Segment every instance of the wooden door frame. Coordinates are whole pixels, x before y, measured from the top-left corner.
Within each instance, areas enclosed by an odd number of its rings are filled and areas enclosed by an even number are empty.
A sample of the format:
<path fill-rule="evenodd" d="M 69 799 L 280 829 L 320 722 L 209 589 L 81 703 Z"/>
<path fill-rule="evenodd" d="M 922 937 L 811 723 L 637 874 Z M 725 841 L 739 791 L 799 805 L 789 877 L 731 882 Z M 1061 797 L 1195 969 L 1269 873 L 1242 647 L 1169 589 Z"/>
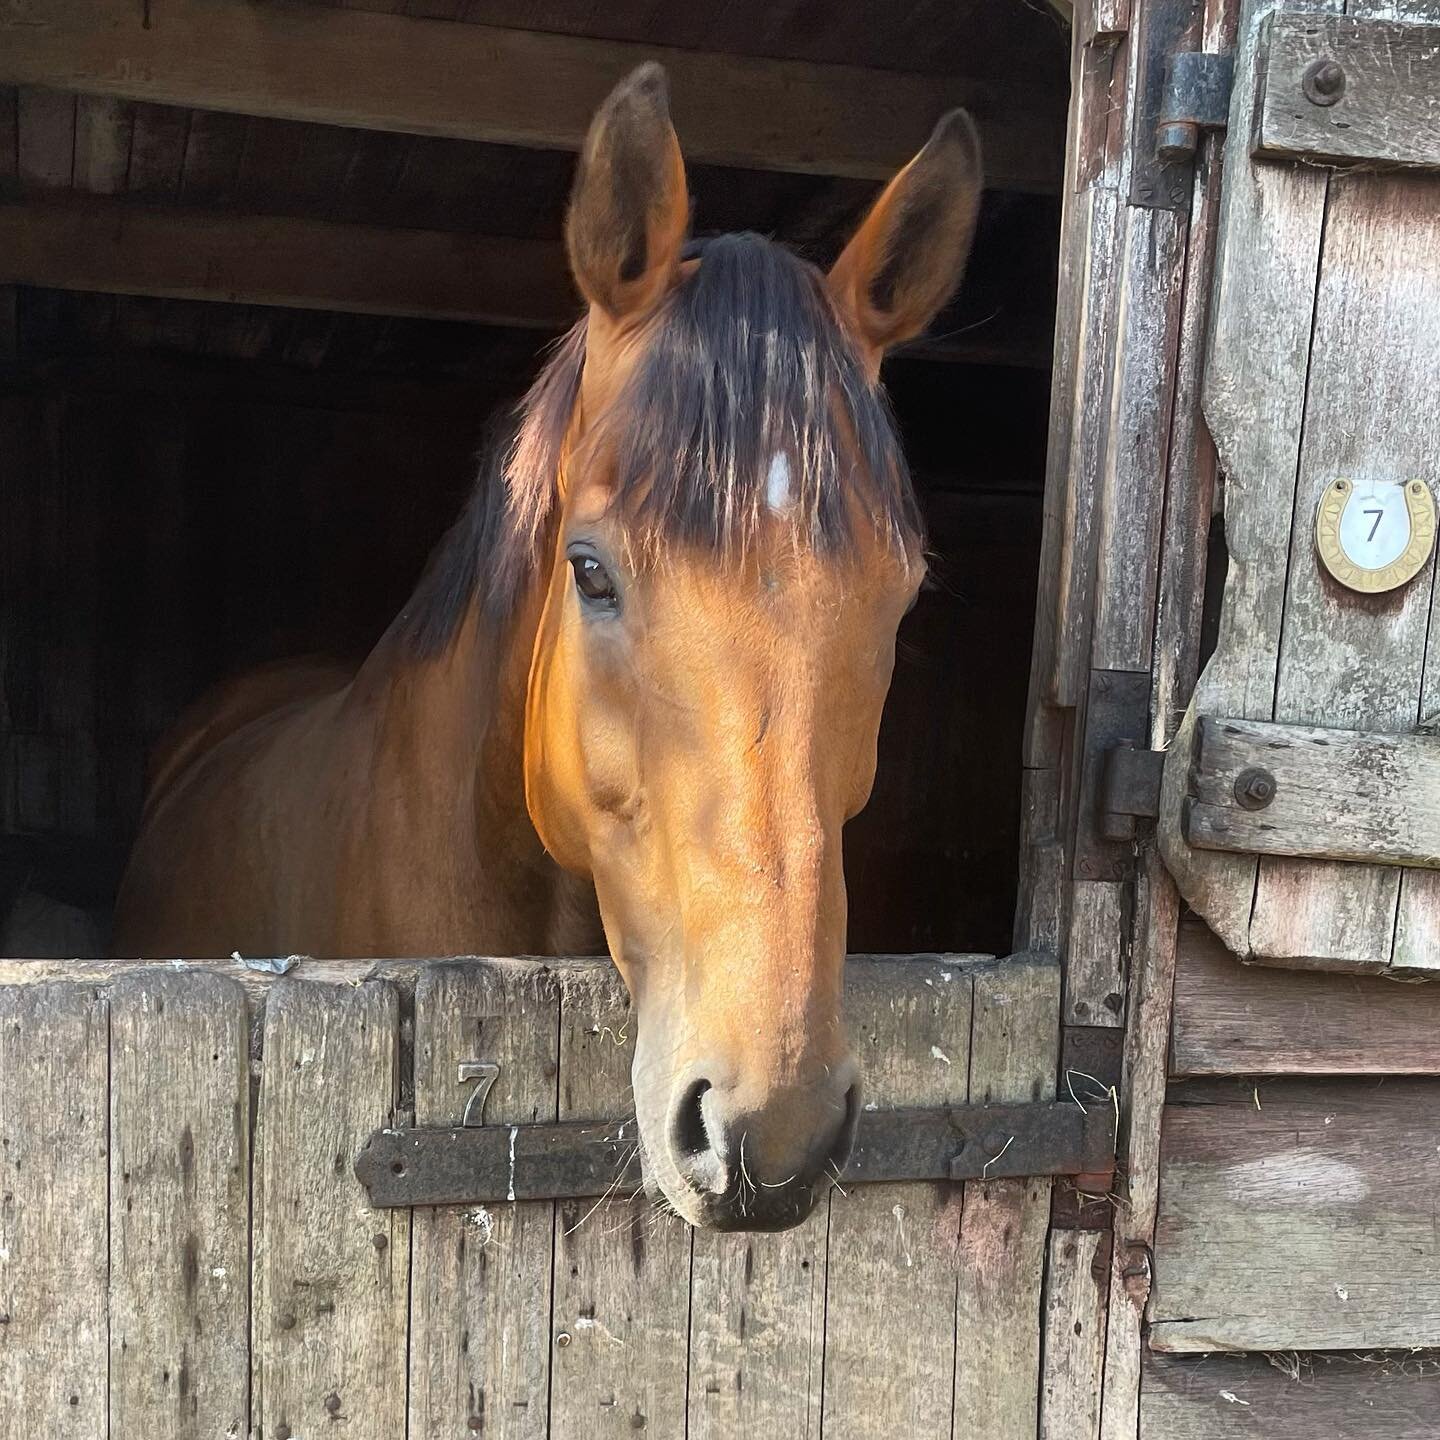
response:
<path fill-rule="evenodd" d="M 1138 1437 L 1141 1359 L 1157 1206 L 1159 1152 L 1180 902 L 1150 836 L 1125 847 L 1096 841 L 1088 771 L 1098 745 L 1128 723 L 1141 747 L 1163 750 L 1177 728 L 1198 675 L 1207 558 L 1216 480 L 1215 456 L 1199 407 L 1216 237 L 1223 136 L 1201 133 L 1189 196 L 1153 183 L 1153 115 L 1145 109 L 1158 44 L 1214 52 L 1231 50 L 1239 5 L 1227 0 L 1079 0 L 1073 18 L 1071 110 L 1067 149 L 1044 531 L 1029 708 L 1024 736 L 1021 873 L 1015 947 L 1058 954 L 1065 974 L 1060 1020 L 1061 1094 L 1080 1057 L 1118 1047 L 1119 1067 L 1102 1074 L 1121 1110 L 1119 1169 L 1109 1215 L 1097 1220 L 1092 1207 L 1055 1211 L 1045 1292 L 1041 1435 L 1082 1433 L 1108 1440 Z M 1092 1315 L 1098 1334 L 1080 1351 L 1073 1340 L 1077 1309 Z M 1112 1226 L 1108 1270 L 1100 1246 L 1075 1242 L 1106 1222 Z M 1115 696 L 1130 695 L 1132 713 L 1116 721 Z"/>

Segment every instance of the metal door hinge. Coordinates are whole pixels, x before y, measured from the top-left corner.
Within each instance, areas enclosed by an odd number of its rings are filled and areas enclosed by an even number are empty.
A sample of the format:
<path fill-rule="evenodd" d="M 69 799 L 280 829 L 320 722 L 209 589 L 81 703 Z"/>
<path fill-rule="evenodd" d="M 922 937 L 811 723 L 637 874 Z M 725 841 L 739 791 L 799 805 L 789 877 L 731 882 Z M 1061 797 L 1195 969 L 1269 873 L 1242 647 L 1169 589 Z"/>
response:
<path fill-rule="evenodd" d="M 1132 840 L 1136 837 L 1138 820 L 1158 818 L 1162 775 L 1165 757 L 1164 751 L 1147 750 L 1136 741 L 1122 740 L 1104 753 L 1098 797 L 1098 821 L 1102 835 L 1111 840 Z"/>
<path fill-rule="evenodd" d="M 1204 5 L 1198 0 L 1147 0 L 1138 34 L 1131 40 L 1140 46 L 1131 155 L 1130 204 L 1146 208 L 1188 210 L 1193 190 L 1193 163 L 1201 129 L 1223 127 L 1227 119 L 1233 61 L 1227 56 L 1202 53 Z"/>
<path fill-rule="evenodd" d="M 1194 158 L 1201 129 L 1222 130 L 1227 127 L 1234 71 L 1234 56 L 1196 51 L 1177 51 L 1169 57 L 1156 132 L 1156 155 L 1164 163 L 1186 162 Z"/>

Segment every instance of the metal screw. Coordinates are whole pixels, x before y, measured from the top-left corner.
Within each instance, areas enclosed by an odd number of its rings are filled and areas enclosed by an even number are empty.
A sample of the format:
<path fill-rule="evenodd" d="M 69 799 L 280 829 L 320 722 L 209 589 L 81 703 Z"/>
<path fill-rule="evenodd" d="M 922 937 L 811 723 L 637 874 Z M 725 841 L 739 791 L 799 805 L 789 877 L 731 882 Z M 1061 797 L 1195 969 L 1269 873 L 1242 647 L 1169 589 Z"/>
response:
<path fill-rule="evenodd" d="M 556 1337 L 556 1343 L 558 1347 L 563 1348 L 568 1347 L 572 1342 L 572 1337 L 568 1332 L 560 1331 Z"/>
<path fill-rule="evenodd" d="M 336 1415 L 341 1409 L 341 1400 L 337 1392 L 331 1392 L 326 1398 L 324 1402 L 324 1408 L 332 1416 Z"/>
<path fill-rule="evenodd" d="M 285 1313 L 279 1319 L 279 1325 L 282 1330 L 290 1330 L 294 1328 L 297 1322 L 296 1317 L 293 1313 Z"/>
<path fill-rule="evenodd" d="M 1346 75 L 1342 65 L 1331 59 L 1317 59 L 1307 68 L 1301 79 L 1302 91 L 1309 102 L 1320 107 L 1332 106 L 1342 98 L 1346 87 Z"/>
<path fill-rule="evenodd" d="M 1235 781 L 1234 791 L 1237 802 L 1246 810 L 1258 810 L 1267 807 L 1274 799 L 1277 789 L 1276 781 L 1271 773 L 1259 767 L 1253 767 L 1242 771 Z"/>
<path fill-rule="evenodd" d="M 274 1429 L 273 1434 L 276 1440 L 291 1440 L 292 1432 L 291 1428 L 286 1422 L 280 1422 Z"/>

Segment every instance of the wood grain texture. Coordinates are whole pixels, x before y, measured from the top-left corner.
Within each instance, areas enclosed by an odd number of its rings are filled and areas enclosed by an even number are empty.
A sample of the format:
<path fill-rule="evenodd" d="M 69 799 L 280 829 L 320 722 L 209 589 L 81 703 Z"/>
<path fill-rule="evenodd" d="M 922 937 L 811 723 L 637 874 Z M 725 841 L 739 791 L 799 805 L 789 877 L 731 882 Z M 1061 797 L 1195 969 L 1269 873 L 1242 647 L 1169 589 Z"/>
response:
<path fill-rule="evenodd" d="M 1123 1023 L 1126 976 L 1127 886 L 1122 882 L 1081 880 L 1072 884 L 1069 938 L 1066 950 L 1064 1023 L 1120 1027 Z"/>
<path fill-rule="evenodd" d="M 642 1193 L 638 1164 L 619 1172 L 613 1199 L 565 1202 L 557 1207 L 553 1284 L 551 1426 L 556 1440 L 649 1436 L 680 1440 L 685 1430 L 691 1231 L 679 1218 L 654 1207 Z M 616 1121 L 634 1127 L 630 1086 L 635 1030 L 627 996 L 617 973 L 608 966 L 563 989 L 561 1001 L 559 1117 L 564 1120 Z"/>
<path fill-rule="evenodd" d="M 1283 725 L 1201 716 L 1187 827 L 1189 842 L 1209 849 L 1440 868 L 1440 737 L 1412 734 L 1378 734 L 1316 726 Z M 1237 798 L 1237 783 L 1246 771 L 1266 770 L 1275 780 L 1274 798 L 1260 809 L 1248 808 Z"/>
<path fill-rule="evenodd" d="M 1115 376 L 1101 484 L 1094 622 L 1090 663 L 1097 669 L 1130 670 L 1147 668 L 1151 659 L 1160 529 L 1165 497 L 1163 482 L 1168 460 L 1189 214 L 1183 211 L 1126 206 L 1117 289 Z"/>
<path fill-rule="evenodd" d="M 130 161 L 133 124 L 132 107 L 112 97 L 79 94 L 75 99 L 73 187 L 94 194 L 113 195 L 126 189 Z"/>
<path fill-rule="evenodd" d="M 353 1158 L 370 1131 L 392 1122 L 398 1079 L 398 998 L 384 981 L 350 987 L 295 984 L 277 991 L 267 1008 L 255 1162 L 253 1237 L 252 1418 L 262 1435 L 324 1433 L 340 1415 L 353 1440 L 390 1440 L 404 1432 L 410 1214 L 372 1211 L 352 1171 Z"/>
<path fill-rule="evenodd" d="M 919 1440 L 950 1435 L 956 1349 L 955 1296 L 962 1188 L 945 1182 L 937 1184 L 880 1183 L 830 1195 L 825 1337 L 823 1434 L 843 1440 L 867 1440 L 876 1435 L 903 1435 Z M 880 1106 L 964 1101 L 969 1093 L 972 976 L 956 966 L 927 960 L 891 970 L 852 966 L 847 974 L 846 1016 L 870 1103 Z M 877 1353 L 876 1338 L 887 1333 L 905 1335 L 904 1343 Z"/>
<path fill-rule="evenodd" d="M 579 149 L 595 109 L 618 80 L 643 61 L 662 59 L 669 71 L 677 131 L 691 159 L 712 164 L 886 179 L 914 154 L 945 110 L 966 104 L 980 113 L 990 181 L 1005 186 L 1054 190 L 1060 172 L 1045 119 L 1037 119 L 1018 86 L 1002 82 L 696 52 L 527 30 L 473 25 L 291 3 L 255 7 L 229 0 L 153 0 L 144 14 L 120 0 L 22 0 L 0 22 L 0 81 L 329 124 L 548 148 Z"/>
<path fill-rule="evenodd" d="M 1170 1072 L 1173 1078 L 1226 1075 L 1341 1074 L 1440 1074 L 1440 987 L 1397 983 L 1389 978 L 1288 971 L 1239 963 L 1201 923 L 1192 919 L 1182 923 L 1176 974 Z"/>
<path fill-rule="evenodd" d="M 1148 1440 L 1315 1440 L 1432 1440 L 1440 1407 L 1440 1360 L 1432 1354 L 1372 1353 L 1361 1355 L 1240 1355 L 1179 1356 L 1146 1353 L 1140 1433 Z"/>
<path fill-rule="evenodd" d="M 1274 718 L 1282 721 L 1394 732 L 1409 730 L 1420 717 L 1421 688 L 1432 611 L 1433 561 L 1411 585 L 1368 603 L 1330 581 L 1314 558 L 1313 517 L 1320 494 L 1335 477 L 1411 479 L 1429 474 L 1440 439 L 1440 418 L 1420 377 L 1440 367 L 1440 330 L 1433 318 L 1440 305 L 1440 212 L 1428 177 L 1339 175 L 1331 182 L 1315 311 Z M 1250 937 L 1257 957 L 1303 957 L 1340 965 L 1390 962 L 1400 877 L 1393 869 L 1336 867 L 1327 862 L 1261 860 Z M 1438 890 L 1419 903 L 1440 903 Z M 1350 14 L 1376 7 L 1351 5 Z"/>
<path fill-rule="evenodd" d="M 24 990 L 0 989 L 0 1315 L 0 1440 L 29 1440 L 38 1435 L 64 1440 L 103 1440 L 110 1434 L 107 1417 L 108 1045 L 106 1000 L 86 986 L 42 986 Z"/>
<path fill-rule="evenodd" d="M 1042 1283 L 1051 1194 L 1049 1179 L 972 1181 L 966 1184 L 958 1256 L 954 1409 L 955 1434 L 998 1440 L 1033 1440 L 1037 1430 L 1041 1375 Z M 976 975 L 971 1047 L 970 1098 L 972 1103 L 1053 1099 L 1059 1044 L 1060 973 L 1054 958 L 1032 954 Z"/>
<path fill-rule="evenodd" d="M 1117 1178 L 1119 1201 L 1115 1206 L 1108 1304 L 1101 1432 L 1102 1440 L 1134 1440 L 1137 1435 L 1141 1360 L 1145 1342 L 1146 1309 L 1151 1285 L 1162 1128 L 1166 1090 L 1166 1060 L 1169 1047 L 1179 905 L 1177 890 L 1155 848 L 1146 846 L 1137 883 L 1123 1069 L 1120 1090 L 1123 1126 L 1119 1148 Z"/>
<path fill-rule="evenodd" d="M 249 216 L 93 202 L 83 205 L 32 202 L 0 207 L 0 282 L 54 288 L 383 315 L 409 316 L 550 329 L 564 328 L 580 313 L 560 243 L 457 234 L 271 216 Z"/>
<path fill-rule="evenodd" d="M 793 1230 L 771 1235 L 729 1235 L 697 1231 L 693 1237 L 688 1374 L 688 1435 L 691 1440 L 742 1440 L 751 1436 L 777 1435 L 812 1440 L 819 1432 L 825 1353 L 827 1203 L 822 1200 L 808 1220 Z"/>
<path fill-rule="evenodd" d="M 1440 1173 L 1436 1118 L 1440 1108 L 1440 1082 L 1421 1080 L 1315 1082 L 1196 1082 L 1172 1091 L 1165 1113 L 1150 1341 L 1159 1351 L 1298 1350 L 1431 1346 L 1440 1343 L 1440 1241 L 1434 1225 L 1434 1197 Z"/>
<path fill-rule="evenodd" d="M 152 974 L 121 981 L 111 992 L 110 1419 L 112 1434 L 185 1440 L 249 1434 L 250 1097 L 249 1018 L 243 990 L 234 981 L 210 975 Z"/>
<path fill-rule="evenodd" d="M 480 1433 L 512 1440 L 543 1440 L 548 1434 L 552 1257 L 555 1205 L 548 1201 L 483 1206 L 418 1209 L 413 1213 L 409 1347 L 409 1436 L 414 1440 L 445 1440 L 454 1435 Z M 458 1081 L 458 1066 L 464 1060 L 488 1061 L 501 1067 L 482 1114 L 485 1125 L 502 1126 L 555 1120 L 557 1113 L 558 995 L 552 973 L 538 962 L 492 962 L 433 966 L 418 978 L 415 1003 L 415 1116 L 418 1126 L 461 1125 L 472 1085 Z"/>
<path fill-rule="evenodd" d="M 1249 929 L 1257 860 L 1192 851 L 1178 831 L 1188 773 L 1193 718 L 1197 711 L 1266 720 L 1273 718 L 1286 574 L 1281 559 L 1290 543 L 1304 411 L 1305 386 L 1327 183 L 1326 173 L 1302 167 L 1250 163 L 1244 122 L 1229 129 L 1225 147 L 1209 351 L 1204 380 L 1204 411 L 1225 478 L 1225 532 L 1228 567 L 1216 649 L 1200 678 L 1166 764 L 1158 835 L 1166 861 L 1186 898 L 1234 952 L 1251 953 Z M 1254 103 L 1256 60 L 1263 19 L 1273 7 L 1269 0 L 1246 0 L 1239 23 L 1232 114 L 1247 117 Z M 1294 5 L 1307 13 L 1341 9 L 1339 0 Z"/>
<path fill-rule="evenodd" d="M 1047 506 L 1058 505 L 1059 543 L 1055 579 L 1042 590 L 1041 603 L 1053 604 L 1053 614 L 1042 624 L 1037 617 L 1037 633 L 1053 635 L 1046 699 L 1057 706 L 1072 707 L 1082 703 L 1091 670 L 1089 640 L 1094 608 L 1096 578 L 1096 535 L 1099 522 L 1102 475 L 1112 408 L 1113 365 L 1117 339 L 1116 315 L 1118 278 L 1123 265 L 1123 207 L 1115 190 L 1098 185 L 1076 201 L 1078 212 L 1075 242 L 1082 245 L 1081 311 L 1075 363 L 1076 391 L 1068 408 L 1069 432 L 1064 484 L 1057 487 L 1047 481 Z"/>
<path fill-rule="evenodd" d="M 1356 14 L 1313 19 L 1277 13 L 1270 25 L 1264 64 L 1263 100 L 1255 145 L 1255 154 L 1309 161 L 1374 162 L 1387 167 L 1401 166 L 1440 169 L 1440 73 L 1434 61 L 1440 52 L 1440 27 L 1388 18 L 1396 9 L 1390 6 L 1385 19 Z M 1344 90 L 1336 104 L 1316 105 L 1307 98 L 1303 84 L 1307 70 L 1318 61 L 1337 62 L 1344 70 Z"/>
<path fill-rule="evenodd" d="M 1105 1349 L 1107 1292 L 1110 1264 L 1110 1235 L 1102 1231 L 1056 1230 L 1050 1235 L 1045 1298 L 1043 1364 L 1039 1422 L 1039 1440 L 1098 1440 Z"/>

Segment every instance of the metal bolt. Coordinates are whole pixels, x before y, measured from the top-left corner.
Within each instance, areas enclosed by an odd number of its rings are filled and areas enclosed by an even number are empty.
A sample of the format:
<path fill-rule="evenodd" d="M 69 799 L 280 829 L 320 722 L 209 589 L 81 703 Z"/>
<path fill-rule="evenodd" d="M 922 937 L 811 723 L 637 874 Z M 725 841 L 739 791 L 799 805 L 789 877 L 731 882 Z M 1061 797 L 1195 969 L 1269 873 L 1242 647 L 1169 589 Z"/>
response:
<path fill-rule="evenodd" d="M 1331 59 L 1317 59 L 1307 68 L 1301 79 L 1302 91 L 1309 102 L 1320 107 L 1332 106 L 1342 98 L 1346 87 L 1346 75 L 1342 65 Z"/>
<path fill-rule="evenodd" d="M 281 1422 L 275 1426 L 273 1433 L 275 1440 L 291 1440 L 292 1432 L 291 1428 L 286 1422 Z"/>
<path fill-rule="evenodd" d="M 1253 767 L 1242 771 L 1235 781 L 1234 791 L 1237 802 L 1246 810 L 1258 810 L 1267 807 L 1274 799 L 1277 789 L 1276 781 L 1271 773 L 1259 767 Z"/>
<path fill-rule="evenodd" d="M 341 1408 L 341 1400 L 337 1392 L 332 1392 L 325 1398 L 324 1405 L 325 1410 L 332 1416 L 337 1415 Z"/>
<path fill-rule="evenodd" d="M 297 1322 L 296 1317 L 293 1313 L 285 1313 L 279 1319 L 279 1327 L 283 1330 L 290 1330 L 294 1328 Z"/>
<path fill-rule="evenodd" d="M 572 1342 L 572 1337 L 568 1332 L 560 1331 L 556 1337 L 556 1345 L 561 1348 L 568 1347 Z"/>

